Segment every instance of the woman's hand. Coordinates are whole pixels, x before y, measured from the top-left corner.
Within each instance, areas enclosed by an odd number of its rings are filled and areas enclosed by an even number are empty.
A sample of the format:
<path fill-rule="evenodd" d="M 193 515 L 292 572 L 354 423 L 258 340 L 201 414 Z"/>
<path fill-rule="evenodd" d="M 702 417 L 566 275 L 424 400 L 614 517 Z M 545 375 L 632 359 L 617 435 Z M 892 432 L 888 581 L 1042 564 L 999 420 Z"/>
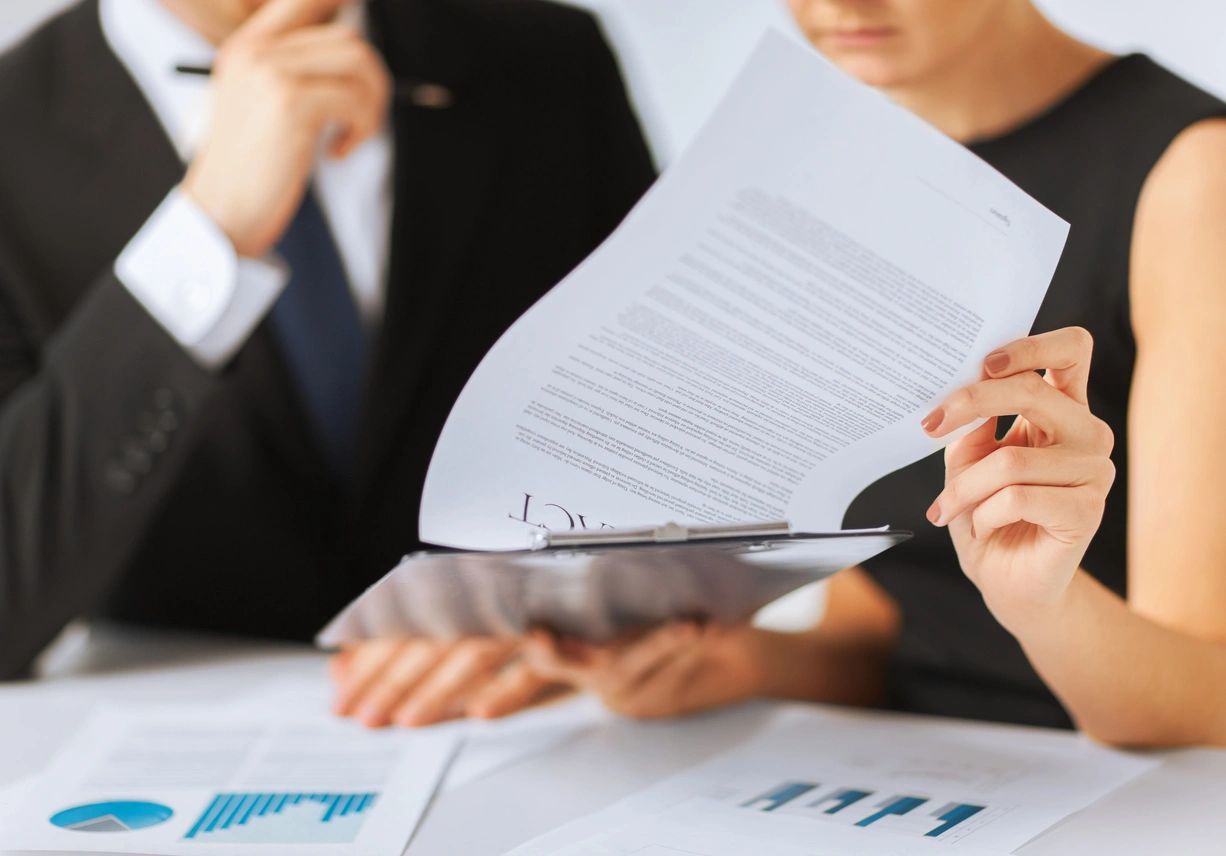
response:
<path fill-rule="evenodd" d="M 527 661 L 539 675 L 592 692 L 610 709 L 627 717 L 654 718 L 678 716 L 750 699 L 763 693 L 762 675 L 755 658 L 754 629 L 748 626 L 728 627 L 687 622 L 665 625 L 633 640 L 599 646 L 570 639 L 559 640 L 546 631 L 534 631 L 525 648 Z"/>
<path fill-rule="evenodd" d="M 983 381 L 957 391 L 924 421 L 924 430 L 938 438 L 985 417 L 988 421 L 946 450 L 946 485 L 927 513 L 934 525 L 948 526 L 964 572 L 978 586 L 994 615 L 1010 631 L 1019 622 L 1047 618 L 1060 603 L 1102 519 L 1105 501 L 1116 475 L 1110 456 L 1115 442 L 1110 428 L 1090 412 L 1086 396 L 1092 349 L 1091 335 L 1081 328 L 1068 328 L 1016 341 L 986 357 Z M 1002 441 L 996 439 L 998 417 L 1019 415 Z"/>
<path fill-rule="evenodd" d="M 342 716 L 353 716 L 369 728 L 388 725 L 423 726 L 458 717 L 496 718 L 515 713 L 541 699 L 555 684 L 532 670 L 520 656 L 522 644 L 516 640 L 473 638 L 450 643 L 419 639 L 377 639 L 346 649 L 331 660 L 329 670 L 338 691 L 333 711 Z"/>

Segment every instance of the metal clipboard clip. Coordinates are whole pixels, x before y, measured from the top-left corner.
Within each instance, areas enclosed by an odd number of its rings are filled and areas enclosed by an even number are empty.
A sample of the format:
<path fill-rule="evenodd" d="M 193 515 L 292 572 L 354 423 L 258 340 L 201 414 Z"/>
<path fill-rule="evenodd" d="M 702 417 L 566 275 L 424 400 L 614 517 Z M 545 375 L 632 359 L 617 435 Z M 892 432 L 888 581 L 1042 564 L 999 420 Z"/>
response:
<path fill-rule="evenodd" d="M 532 550 L 585 548 L 632 545 L 675 544 L 695 542 L 718 541 L 729 539 L 775 538 L 791 536 L 792 530 L 791 523 L 785 522 L 756 523 L 716 526 L 694 526 L 688 527 L 672 522 L 659 526 L 620 530 L 608 530 L 597 532 L 573 532 L 557 533 L 542 529 L 535 534 Z"/>

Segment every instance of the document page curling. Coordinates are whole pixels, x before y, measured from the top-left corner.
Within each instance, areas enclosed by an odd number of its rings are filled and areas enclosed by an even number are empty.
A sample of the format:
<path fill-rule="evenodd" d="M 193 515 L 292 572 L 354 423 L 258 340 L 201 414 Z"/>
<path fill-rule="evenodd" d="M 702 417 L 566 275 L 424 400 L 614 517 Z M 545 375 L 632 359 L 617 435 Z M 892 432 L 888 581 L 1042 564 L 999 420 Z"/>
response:
<path fill-rule="evenodd" d="M 923 416 L 955 388 L 978 379 L 982 359 L 991 349 L 1028 334 L 1062 251 L 1068 226 L 974 155 L 786 36 L 769 32 L 702 133 L 602 247 L 520 319 L 488 354 L 462 393 L 440 439 L 427 478 L 420 520 L 423 541 L 468 549 L 524 549 L 536 531 L 602 530 L 637 525 L 790 521 L 798 531 L 838 530 L 849 502 L 873 481 L 940 448 L 918 426 Z"/>

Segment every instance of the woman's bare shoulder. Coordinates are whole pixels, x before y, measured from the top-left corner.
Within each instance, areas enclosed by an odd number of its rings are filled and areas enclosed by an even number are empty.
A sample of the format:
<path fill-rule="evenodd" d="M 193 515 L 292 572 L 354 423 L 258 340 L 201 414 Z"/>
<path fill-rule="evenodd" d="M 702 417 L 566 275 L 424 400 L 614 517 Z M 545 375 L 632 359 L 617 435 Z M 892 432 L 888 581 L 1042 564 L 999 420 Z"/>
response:
<path fill-rule="evenodd" d="M 1212 306 L 1226 306 L 1226 117 L 1201 121 L 1184 130 L 1167 149 L 1147 178 L 1138 203 L 1132 247 L 1132 292 L 1135 328 L 1140 335 L 1173 312 L 1194 310 L 1202 312 Z"/>

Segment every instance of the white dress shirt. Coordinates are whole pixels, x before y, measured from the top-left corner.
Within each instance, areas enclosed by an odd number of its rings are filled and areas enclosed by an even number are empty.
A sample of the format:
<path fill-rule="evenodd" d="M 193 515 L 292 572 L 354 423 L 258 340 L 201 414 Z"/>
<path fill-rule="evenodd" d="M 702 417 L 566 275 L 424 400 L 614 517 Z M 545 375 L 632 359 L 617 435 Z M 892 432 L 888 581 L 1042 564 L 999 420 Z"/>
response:
<path fill-rule="evenodd" d="M 291 273 L 275 256 L 259 260 L 239 258 L 229 240 L 204 211 L 176 187 L 117 258 L 115 269 L 118 279 L 143 306 L 201 364 L 212 369 L 225 363 L 245 342 L 284 289 Z M 209 78 L 175 72 L 176 64 L 209 65 L 216 49 L 156 0 L 100 0 L 101 25 L 108 44 L 135 81 L 184 163 L 188 163 L 209 125 Z M 313 175 L 313 186 L 336 243 L 359 314 L 368 325 L 376 325 L 382 314 L 390 235 L 392 194 L 391 179 L 393 152 L 390 130 L 386 127 L 343 160 L 320 157 Z"/>

